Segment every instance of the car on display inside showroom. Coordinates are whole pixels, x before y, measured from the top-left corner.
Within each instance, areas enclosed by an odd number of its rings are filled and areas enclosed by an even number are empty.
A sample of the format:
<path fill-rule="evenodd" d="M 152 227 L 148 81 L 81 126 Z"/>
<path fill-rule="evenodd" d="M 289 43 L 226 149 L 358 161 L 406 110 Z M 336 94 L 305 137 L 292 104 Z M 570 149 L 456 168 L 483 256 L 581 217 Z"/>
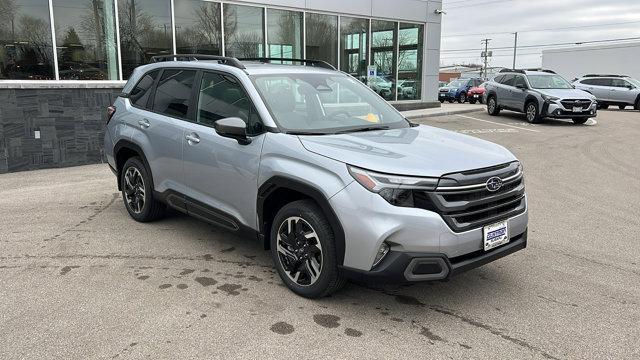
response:
<path fill-rule="evenodd" d="M 135 221 L 146 222 L 159 219 L 169 207 L 237 233 L 251 235 L 269 249 L 275 266 L 283 282 L 292 292 L 312 299 L 336 292 L 349 279 L 400 284 L 445 279 L 526 248 L 528 215 L 522 164 L 504 147 L 473 137 L 410 122 L 365 84 L 322 61 L 286 59 L 293 65 L 271 64 L 285 59 L 250 59 L 196 55 L 155 56 L 155 63 L 137 68 L 114 103 L 109 108 L 103 147 L 110 167 L 115 174 L 126 210 Z"/>
<path fill-rule="evenodd" d="M 497 116 L 502 109 L 525 113 L 528 123 L 540 123 L 546 118 L 570 119 L 576 124 L 583 124 L 590 118 L 597 117 L 597 102 L 595 97 L 587 92 L 577 89 L 563 77 L 550 70 L 542 69 L 531 69 L 523 70 L 504 69 L 492 80 L 487 82 L 485 86 L 486 90 L 484 99 L 487 105 L 487 110 L 490 115 Z"/>
<path fill-rule="evenodd" d="M 446 101 L 452 103 L 456 101 L 460 103 L 463 103 L 467 101 L 467 94 L 470 89 L 478 86 L 483 83 L 483 80 L 476 78 L 461 78 L 456 80 L 451 81 L 447 86 L 439 88 L 438 97 L 439 100 L 442 104 Z"/>
<path fill-rule="evenodd" d="M 483 103 L 483 99 L 485 91 L 485 84 L 484 82 L 476 87 L 472 87 L 467 93 L 467 97 L 468 101 L 470 104 L 474 104 L 477 102 Z"/>
<path fill-rule="evenodd" d="M 573 83 L 576 88 L 593 94 L 597 98 L 599 108 L 606 109 L 610 106 L 617 106 L 622 110 L 630 106 L 636 110 L 640 110 L 640 81 L 624 75 L 589 74 L 577 80 Z"/>

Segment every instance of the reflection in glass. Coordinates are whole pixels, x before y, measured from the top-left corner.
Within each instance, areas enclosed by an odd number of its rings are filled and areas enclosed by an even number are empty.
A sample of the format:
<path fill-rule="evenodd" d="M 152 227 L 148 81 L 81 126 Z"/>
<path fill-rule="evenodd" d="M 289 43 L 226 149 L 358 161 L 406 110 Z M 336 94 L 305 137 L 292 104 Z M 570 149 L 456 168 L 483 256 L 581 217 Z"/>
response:
<path fill-rule="evenodd" d="M 47 0 L 20 1 L 16 0 L 0 0 L 0 79 L 50 80 L 55 78 L 54 73 L 52 43 L 48 4 Z"/>
<path fill-rule="evenodd" d="M 57 0 L 52 3 L 56 30 L 56 39 L 59 73 L 59 78 L 63 80 L 118 80 L 114 6 L 113 2 L 109 0 Z"/>
<path fill-rule="evenodd" d="M 302 36 L 303 20 L 301 12 L 272 9 L 267 9 L 268 56 L 274 58 L 302 58 L 302 45 L 303 41 Z"/>
<path fill-rule="evenodd" d="M 264 37 L 264 21 L 263 8 L 229 4 L 225 4 L 223 8 L 224 14 L 224 28 L 225 50 L 225 55 L 239 58 L 254 57 L 264 57 L 263 47 Z"/>
<path fill-rule="evenodd" d="M 372 20 L 371 27 L 371 63 L 375 68 L 375 75 L 368 74 L 368 85 L 381 96 L 387 100 L 395 100 L 396 86 L 395 72 L 396 66 L 397 23 L 388 21 L 376 20 Z"/>
<path fill-rule="evenodd" d="M 222 55 L 221 44 L 221 24 L 220 3 L 198 0 L 174 0 L 175 13 L 177 53 L 186 54 L 194 53 L 199 54 Z"/>
<path fill-rule="evenodd" d="M 310 13 L 306 13 L 306 58 L 312 59 L 323 60 L 337 67 L 337 32 L 338 20 L 337 16 Z"/>
<path fill-rule="evenodd" d="M 170 54 L 172 50 L 172 36 L 170 6 L 169 0 L 118 0 L 119 24 L 123 78 L 127 79 L 135 67 L 149 63 L 152 56 L 166 54 Z"/>
<path fill-rule="evenodd" d="M 341 70 L 347 72 L 361 81 L 366 83 L 367 67 L 368 36 L 369 30 L 369 21 L 365 19 L 346 17 L 341 17 L 340 42 L 340 56 Z"/>
<path fill-rule="evenodd" d="M 421 100 L 422 78 L 423 45 L 424 29 L 423 25 L 415 24 L 400 23 L 400 30 L 398 36 L 399 45 L 398 68 L 398 100 Z"/>

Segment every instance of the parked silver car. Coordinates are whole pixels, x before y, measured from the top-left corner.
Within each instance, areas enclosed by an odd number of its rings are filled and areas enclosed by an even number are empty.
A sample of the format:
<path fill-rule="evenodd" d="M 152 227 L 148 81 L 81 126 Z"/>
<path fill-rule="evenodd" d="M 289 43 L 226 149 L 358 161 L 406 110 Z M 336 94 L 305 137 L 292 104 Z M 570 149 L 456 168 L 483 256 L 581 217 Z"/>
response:
<path fill-rule="evenodd" d="M 635 110 L 640 110 L 640 81 L 624 75 L 611 75 L 589 74 L 577 80 L 573 83 L 576 88 L 586 91 L 596 96 L 599 108 L 606 109 L 610 106 L 617 106 L 622 110 L 629 106 L 635 107 Z"/>
<path fill-rule="evenodd" d="M 551 70 L 539 69 L 516 70 L 504 69 L 493 79 L 486 82 L 484 98 L 488 113 L 497 116 L 502 109 L 525 113 L 527 121 L 531 123 L 538 123 L 547 118 L 561 118 L 572 119 L 575 124 L 583 124 L 590 118 L 597 116 L 597 103 L 594 96 L 584 91 L 575 89 L 568 81 Z"/>
<path fill-rule="evenodd" d="M 522 167 L 512 153 L 500 146 L 480 139 L 427 126 L 412 124 L 372 90 L 358 80 L 321 61 L 286 59 L 306 66 L 270 64 L 271 58 L 248 61 L 216 56 L 174 55 L 155 58 L 158 62 L 137 68 L 108 112 L 108 123 L 104 141 L 106 158 L 117 178 L 127 212 L 137 221 L 146 222 L 160 218 L 167 206 L 237 233 L 250 234 L 270 250 L 276 268 L 285 285 L 298 294 L 312 299 L 337 291 L 348 279 L 397 283 L 444 279 L 526 248 L 528 215 Z"/>

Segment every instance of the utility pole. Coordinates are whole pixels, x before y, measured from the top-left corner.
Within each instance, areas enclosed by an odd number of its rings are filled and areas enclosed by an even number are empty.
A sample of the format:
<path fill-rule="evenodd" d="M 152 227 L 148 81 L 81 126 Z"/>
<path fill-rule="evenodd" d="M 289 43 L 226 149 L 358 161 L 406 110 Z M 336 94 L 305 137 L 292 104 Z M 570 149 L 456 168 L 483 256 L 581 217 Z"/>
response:
<path fill-rule="evenodd" d="M 514 35 L 514 41 L 513 58 L 513 67 L 511 68 L 515 69 L 516 67 L 517 46 L 518 36 L 518 32 L 515 32 Z"/>
<path fill-rule="evenodd" d="M 491 39 L 487 38 L 480 41 L 485 45 L 485 50 L 483 54 L 484 58 L 484 76 L 487 77 L 487 66 L 489 53 L 488 52 L 488 44 Z M 482 75 L 481 73 L 481 77 L 482 79 Z"/>

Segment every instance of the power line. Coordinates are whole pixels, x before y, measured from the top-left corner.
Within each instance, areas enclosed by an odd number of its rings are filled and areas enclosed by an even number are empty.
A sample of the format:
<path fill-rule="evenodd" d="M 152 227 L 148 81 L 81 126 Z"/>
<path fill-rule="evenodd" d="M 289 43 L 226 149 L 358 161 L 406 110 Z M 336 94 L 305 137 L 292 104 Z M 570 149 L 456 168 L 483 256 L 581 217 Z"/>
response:
<path fill-rule="evenodd" d="M 597 43 L 616 42 L 623 41 L 640 40 L 640 37 L 630 37 L 628 38 L 621 38 L 611 39 L 597 40 L 581 41 L 573 42 L 553 43 L 547 44 L 527 45 L 523 45 L 517 47 L 519 48 L 539 48 L 553 46 L 579 45 Z M 485 50 L 482 48 L 477 48 L 473 49 L 457 49 L 441 50 L 441 52 L 461 52 L 480 51 Z M 514 47 L 508 46 L 506 47 L 497 47 L 491 50 L 511 49 Z"/>
<path fill-rule="evenodd" d="M 551 31 L 559 31 L 579 29 L 597 27 L 615 26 L 640 23 L 640 21 L 630 21 L 626 22 L 610 23 L 604 24 L 584 25 L 565 27 L 538 29 L 519 30 L 518 33 L 540 32 Z M 496 35 L 511 34 L 514 32 L 500 32 L 484 33 L 480 34 L 476 32 L 474 33 L 463 33 L 444 35 L 442 37 L 470 36 L 477 36 Z"/>

